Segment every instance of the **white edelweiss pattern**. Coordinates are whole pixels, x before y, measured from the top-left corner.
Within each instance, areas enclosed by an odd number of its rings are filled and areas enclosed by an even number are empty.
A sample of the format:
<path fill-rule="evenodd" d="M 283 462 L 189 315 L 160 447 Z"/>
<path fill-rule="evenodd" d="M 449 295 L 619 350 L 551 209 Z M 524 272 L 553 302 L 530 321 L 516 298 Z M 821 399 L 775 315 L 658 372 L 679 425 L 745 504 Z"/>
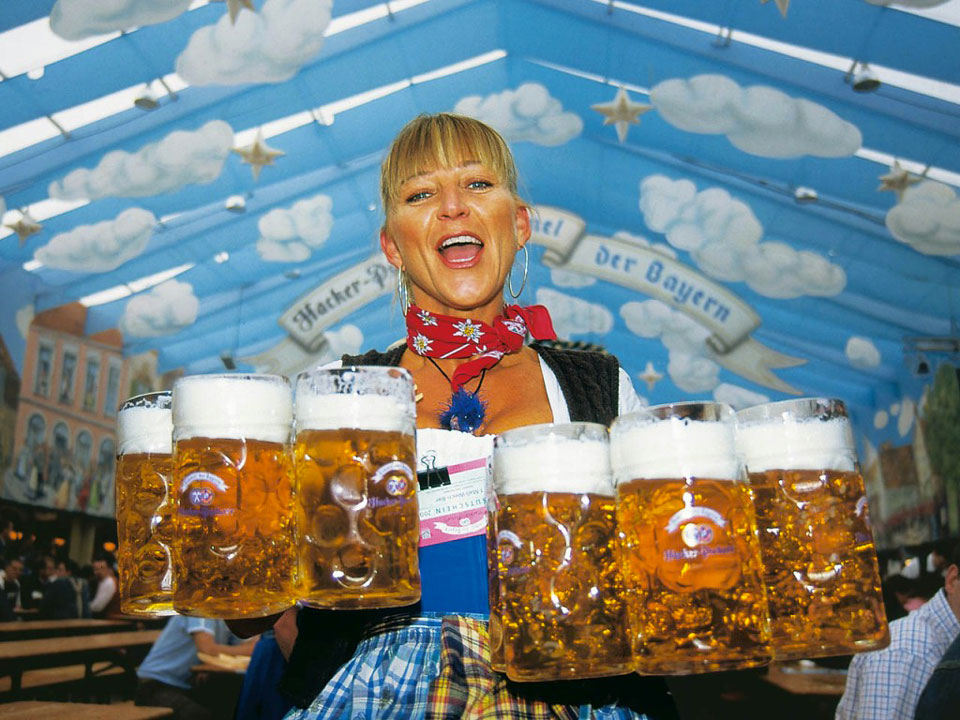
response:
<path fill-rule="evenodd" d="M 503 323 L 506 328 L 510 331 L 518 335 L 525 336 L 526 334 L 526 325 L 521 322 L 513 320 L 504 320 Z"/>
<path fill-rule="evenodd" d="M 455 336 L 459 336 L 474 342 L 484 335 L 479 324 L 475 323 L 468 319 L 467 319 L 459 323 L 455 323 L 454 326 L 456 329 Z"/>
<path fill-rule="evenodd" d="M 423 324 L 427 326 L 437 326 L 437 320 L 430 312 L 425 310 L 421 310 L 418 314 L 418 317 Z"/>
<path fill-rule="evenodd" d="M 417 334 L 413 339 L 414 348 L 419 354 L 423 354 L 430 350 L 432 342 L 431 340 L 422 334 Z"/>

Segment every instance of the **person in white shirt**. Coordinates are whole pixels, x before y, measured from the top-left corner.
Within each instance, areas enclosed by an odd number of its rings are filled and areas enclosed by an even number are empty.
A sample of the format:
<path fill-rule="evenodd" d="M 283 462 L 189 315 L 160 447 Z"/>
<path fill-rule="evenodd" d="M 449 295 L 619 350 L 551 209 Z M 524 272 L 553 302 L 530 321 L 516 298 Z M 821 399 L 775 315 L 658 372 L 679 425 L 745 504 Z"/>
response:
<path fill-rule="evenodd" d="M 109 558 L 101 557 L 93 562 L 93 571 L 98 581 L 95 596 L 90 602 L 90 609 L 94 616 L 107 614 L 108 608 L 113 604 L 119 612 L 117 592 L 117 583 Z"/>
<path fill-rule="evenodd" d="M 922 691 L 952 641 L 960 632 L 960 544 L 953 548 L 944 576 L 944 587 L 925 604 L 908 615 L 890 624 L 891 644 L 885 649 L 856 655 L 849 666 L 845 690 L 836 712 L 836 720 L 896 720 L 912 718 Z"/>

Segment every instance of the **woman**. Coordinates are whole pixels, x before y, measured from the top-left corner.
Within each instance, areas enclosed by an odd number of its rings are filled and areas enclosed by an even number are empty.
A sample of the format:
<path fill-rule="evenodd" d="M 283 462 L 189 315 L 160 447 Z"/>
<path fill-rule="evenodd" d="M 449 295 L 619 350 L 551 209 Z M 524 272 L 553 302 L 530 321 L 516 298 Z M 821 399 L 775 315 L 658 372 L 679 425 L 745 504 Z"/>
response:
<path fill-rule="evenodd" d="M 419 392 L 417 444 L 421 473 L 490 456 L 494 434 L 520 426 L 550 422 L 587 421 L 604 423 L 640 405 L 628 377 L 611 356 L 521 344 L 528 331 L 539 340 L 555 337 L 545 308 L 504 306 L 505 285 L 515 299 L 526 279 L 526 244 L 531 234 L 530 207 L 518 197 L 516 167 L 507 145 L 495 131 L 473 119 L 447 114 L 414 118 L 395 139 L 381 168 L 381 194 L 386 217 L 379 239 L 387 260 L 398 269 L 399 290 L 408 328 L 408 342 L 385 352 L 343 358 L 344 364 L 393 365 L 409 369 Z M 597 717 L 643 717 L 622 706 L 673 713 L 659 680 L 634 677 L 580 683 L 513 684 L 490 669 L 487 629 L 486 547 L 483 535 L 420 548 L 423 600 L 413 608 L 380 612 L 300 611 L 298 636 L 283 685 L 304 705 L 319 692 L 307 709 L 287 716 L 299 718 L 573 718 L 589 716 L 589 706 L 618 705 Z M 516 254 L 523 251 L 523 280 L 516 284 L 510 276 Z"/>

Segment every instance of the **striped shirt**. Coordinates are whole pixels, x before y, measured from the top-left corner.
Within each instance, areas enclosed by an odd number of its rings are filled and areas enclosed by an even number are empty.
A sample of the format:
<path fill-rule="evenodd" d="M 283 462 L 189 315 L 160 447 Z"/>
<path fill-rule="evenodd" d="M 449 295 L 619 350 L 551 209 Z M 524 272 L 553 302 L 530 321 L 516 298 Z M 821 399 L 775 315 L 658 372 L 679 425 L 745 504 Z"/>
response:
<path fill-rule="evenodd" d="M 948 603 L 945 592 L 941 589 L 930 601 L 909 615 L 890 624 L 891 643 L 886 649 L 856 655 L 849 668 L 845 691 L 836 711 L 836 720 L 895 720 L 912 718 L 921 692 L 950 643 L 960 630 L 960 622 Z"/>

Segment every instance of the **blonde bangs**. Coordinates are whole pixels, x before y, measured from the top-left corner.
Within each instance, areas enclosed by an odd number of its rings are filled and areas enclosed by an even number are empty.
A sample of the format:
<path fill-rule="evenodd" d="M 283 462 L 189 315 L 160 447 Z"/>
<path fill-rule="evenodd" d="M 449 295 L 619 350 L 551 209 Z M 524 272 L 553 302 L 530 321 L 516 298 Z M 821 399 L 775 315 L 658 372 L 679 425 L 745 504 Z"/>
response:
<path fill-rule="evenodd" d="M 434 170 L 455 167 L 470 162 L 477 162 L 493 170 L 514 196 L 518 196 L 516 167 L 511 152 L 502 137 L 486 124 L 469 117 L 446 113 L 432 115 L 421 115 L 406 125 L 395 138 L 381 167 L 380 187 L 383 210 L 388 215 L 398 197 L 401 185 L 411 178 Z"/>

